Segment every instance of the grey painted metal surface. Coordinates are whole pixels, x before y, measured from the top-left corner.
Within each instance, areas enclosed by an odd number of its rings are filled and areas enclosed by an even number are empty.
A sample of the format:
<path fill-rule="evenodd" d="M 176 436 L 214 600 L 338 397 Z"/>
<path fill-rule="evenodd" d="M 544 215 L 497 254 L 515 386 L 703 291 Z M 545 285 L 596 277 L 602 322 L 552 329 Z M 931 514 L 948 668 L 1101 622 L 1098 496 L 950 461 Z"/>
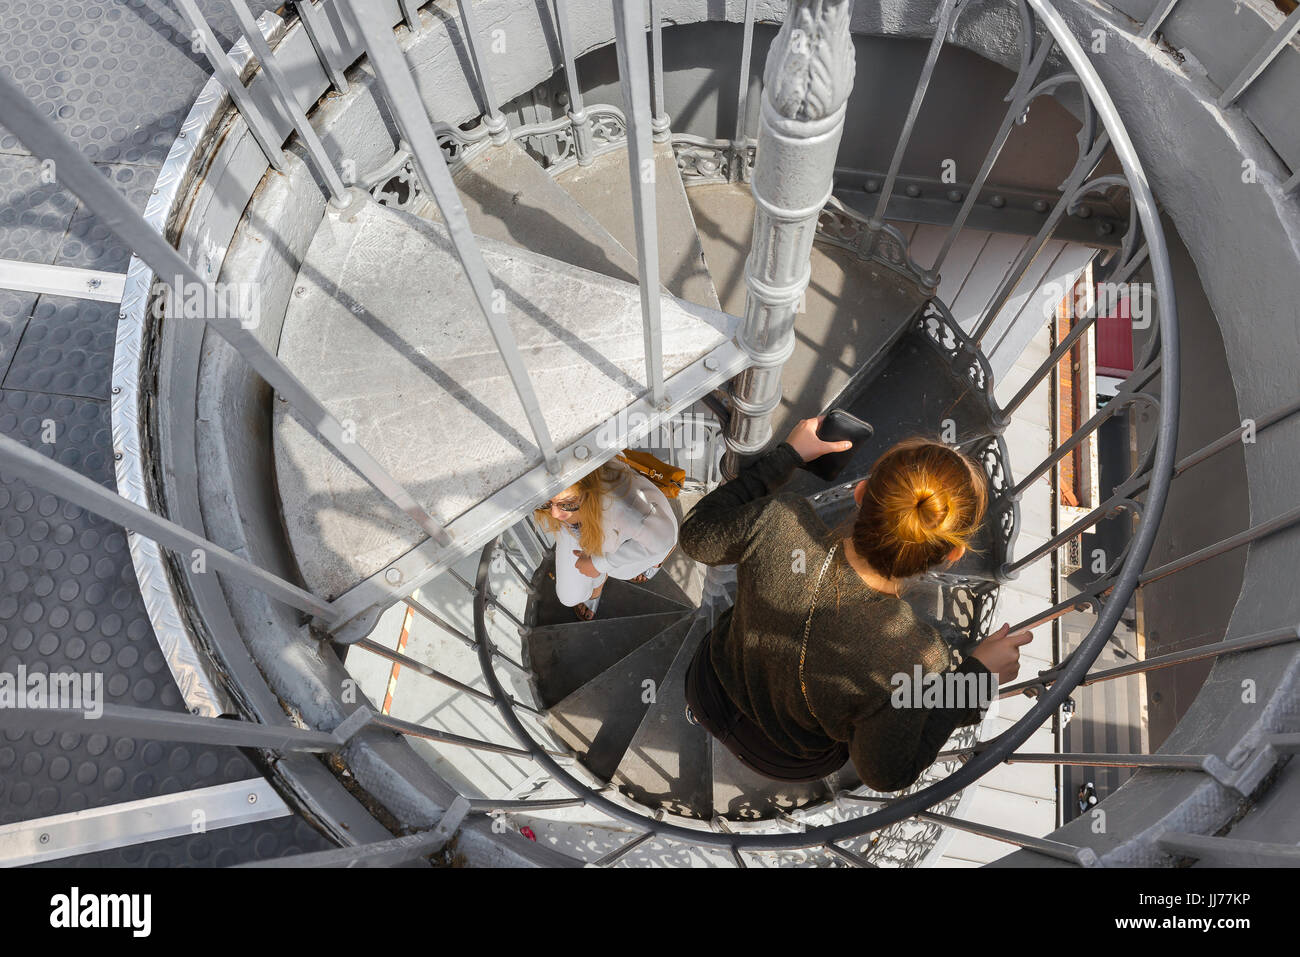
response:
<path fill-rule="evenodd" d="M 0 865 L 14 867 L 49 861 L 64 861 L 71 857 L 288 816 L 294 813 L 264 778 L 253 778 L 221 785 L 144 798 L 118 804 L 0 826 Z"/>
<path fill-rule="evenodd" d="M 457 256 L 506 368 L 548 470 L 558 471 L 559 461 L 536 392 L 508 325 L 502 320 L 497 302 L 502 299 L 473 236 L 427 114 L 401 53 L 386 25 L 349 3 L 346 7 L 358 32 L 364 37 L 365 45 L 396 121 L 412 151 L 413 158 L 423 183 L 429 188 L 451 235 Z M 505 122 L 489 93 L 492 85 L 482 70 L 482 59 L 476 54 L 488 114 L 487 121 L 494 139 L 505 139 Z M 478 31 L 468 19 L 466 25 L 472 44 Z M 442 544 L 450 542 L 443 532 L 431 536 Z M 467 16 L 472 4 L 461 5 L 462 15 Z"/>
<path fill-rule="evenodd" d="M 652 407 L 665 406 L 663 347 L 659 295 L 660 276 L 655 173 L 646 57 L 644 43 L 644 16 L 640 0 L 615 0 L 616 20 L 616 37 L 624 99 L 630 106 L 628 113 L 629 190 L 633 204 L 647 386 Z"/>

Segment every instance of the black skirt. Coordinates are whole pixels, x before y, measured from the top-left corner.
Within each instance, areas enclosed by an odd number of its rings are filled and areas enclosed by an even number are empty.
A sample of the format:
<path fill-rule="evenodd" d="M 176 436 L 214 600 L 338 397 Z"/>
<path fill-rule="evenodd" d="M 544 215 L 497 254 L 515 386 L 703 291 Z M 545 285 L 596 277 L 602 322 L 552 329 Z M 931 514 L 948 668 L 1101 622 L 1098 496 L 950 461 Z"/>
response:
<path fill-rule="evenodd" d="M 809 758 L 793 756 L 781 749 L 750 719 L 737 708 L 722 686 L 711 663 L 710 643 L 714 633 L 724 633 L 730 624 L 731 613 L 729 608 L 701 642 L 686 674 L 686 701 L 697 721 L 748 768 L 769 779 L 794 783 L 816 781 L 835 773 L 848 761 L 848 746 L 840 741 L 822 754 Z"/>

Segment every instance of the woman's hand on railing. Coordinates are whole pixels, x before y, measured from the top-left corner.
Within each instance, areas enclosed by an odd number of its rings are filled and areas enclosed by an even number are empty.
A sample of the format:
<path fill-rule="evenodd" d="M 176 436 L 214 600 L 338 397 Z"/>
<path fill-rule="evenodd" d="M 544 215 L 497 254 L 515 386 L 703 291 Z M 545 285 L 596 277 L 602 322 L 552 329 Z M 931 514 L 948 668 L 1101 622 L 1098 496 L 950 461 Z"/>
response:
<path fill-rule="evenodd" d="M 822 455 L 845 451 L 852 448 L 853 443 L 847 440 L 830 442 L 824 441 L 816 435 L 824 419 L 824 415 L 802 420 L 793 428 L 786 440 L 806 464 Z"/>
<path fill-rule="evenodd" d="M 1019 669 L 1020 647 L 1030 642 L 1034 636 L 1031 631 L 1025 631 L 1010 635 L 1010 624 L 1004 624 L 1000 629 L 979 643 L 971 654 L 996 676 L 1000 684 L 1008 683 L 1017 677 Z"/>

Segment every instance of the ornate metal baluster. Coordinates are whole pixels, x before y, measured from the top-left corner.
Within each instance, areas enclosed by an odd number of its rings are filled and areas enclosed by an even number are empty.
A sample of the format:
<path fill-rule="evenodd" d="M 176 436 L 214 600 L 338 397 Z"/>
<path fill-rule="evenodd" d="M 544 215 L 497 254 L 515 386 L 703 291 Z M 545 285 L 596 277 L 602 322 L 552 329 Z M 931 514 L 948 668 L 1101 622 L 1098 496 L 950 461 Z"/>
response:
<path fill-rule="evenodd" d="M 574 41 L 572 37 L 567 8 L 567 0 L 555 0 L 555 14 L 564 64 L 569 100 L 568 117 L 572 125 L 575 152 L 579 166 L 589 166 L 594 160 L 594 147 L 591 117 L 584 109 L 581 89 L 576 70 Z"/>
<path fill-rule="evenodd" d="M 662 22 L 659 9 L 660 0 L 649 0 L 649 13 L 651 29 L 653 104 L 653 117 L 652 121 L 653 139 L 657 142 L 667 142 L 670 138 L 670 117 L 665 113 L 664 96 L 663 45 L 662 34 Z"/>
<path fill-rule="evenodd" d="M 835 160 L 844 125 L 845 106 L 854 78 L 854 49 L 849 27 L 851 0 L 800 0 L 792 7 L 768 55 L 765 71 L 758 155 L 751 186 L 756 208 L 750 253 L 746 263 L 747 303 L 739 342 L 754 364 L 730 385 L 733 411 L 727 430 L 723 471 L 729 478 L 737 473 L 741 457 L 762 450 L 771 438 L 771 414 L 781 400 L 781 369 L 794 348 L 794 320 L 810 274 L 810 254 L 819 213 L 831 195 Z"/>

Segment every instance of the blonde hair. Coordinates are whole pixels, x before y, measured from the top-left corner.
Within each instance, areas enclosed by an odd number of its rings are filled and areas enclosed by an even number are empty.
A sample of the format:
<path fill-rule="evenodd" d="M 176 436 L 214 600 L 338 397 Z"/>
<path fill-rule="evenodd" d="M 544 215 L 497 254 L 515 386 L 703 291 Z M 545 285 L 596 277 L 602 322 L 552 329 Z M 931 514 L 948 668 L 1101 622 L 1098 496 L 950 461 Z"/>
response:
<path fill-rule="evenodd" d="M 987 504 L 987 480 L 982 469 L 966 456 L 945 445 L 920 437 L 901 442 L 884 452 L 872 468 L 851 534 L 854 549 L 878 572 L 891 578 L 909 578 L 942 563 L 953 548 L 968 548 L 981 523 Z"/>
<path fill-rule="evenodd" d="M 604 530 L 603 523 L 603 505 L 605 496 L 626 482 L 628 477 L 626 470 L 611 463 L 606 463 L 577 481 L 571 488 L 577 488 L 581 499 L 579 511 L 575 513 L 581 526 L 578 534 L 580 549 L 589 556 L 603 555 Z M 563 523 L 555 519 L 543 505 L 535 510 L 535 518 L 545 529 L 553 534 L 559 531 Z"/>

